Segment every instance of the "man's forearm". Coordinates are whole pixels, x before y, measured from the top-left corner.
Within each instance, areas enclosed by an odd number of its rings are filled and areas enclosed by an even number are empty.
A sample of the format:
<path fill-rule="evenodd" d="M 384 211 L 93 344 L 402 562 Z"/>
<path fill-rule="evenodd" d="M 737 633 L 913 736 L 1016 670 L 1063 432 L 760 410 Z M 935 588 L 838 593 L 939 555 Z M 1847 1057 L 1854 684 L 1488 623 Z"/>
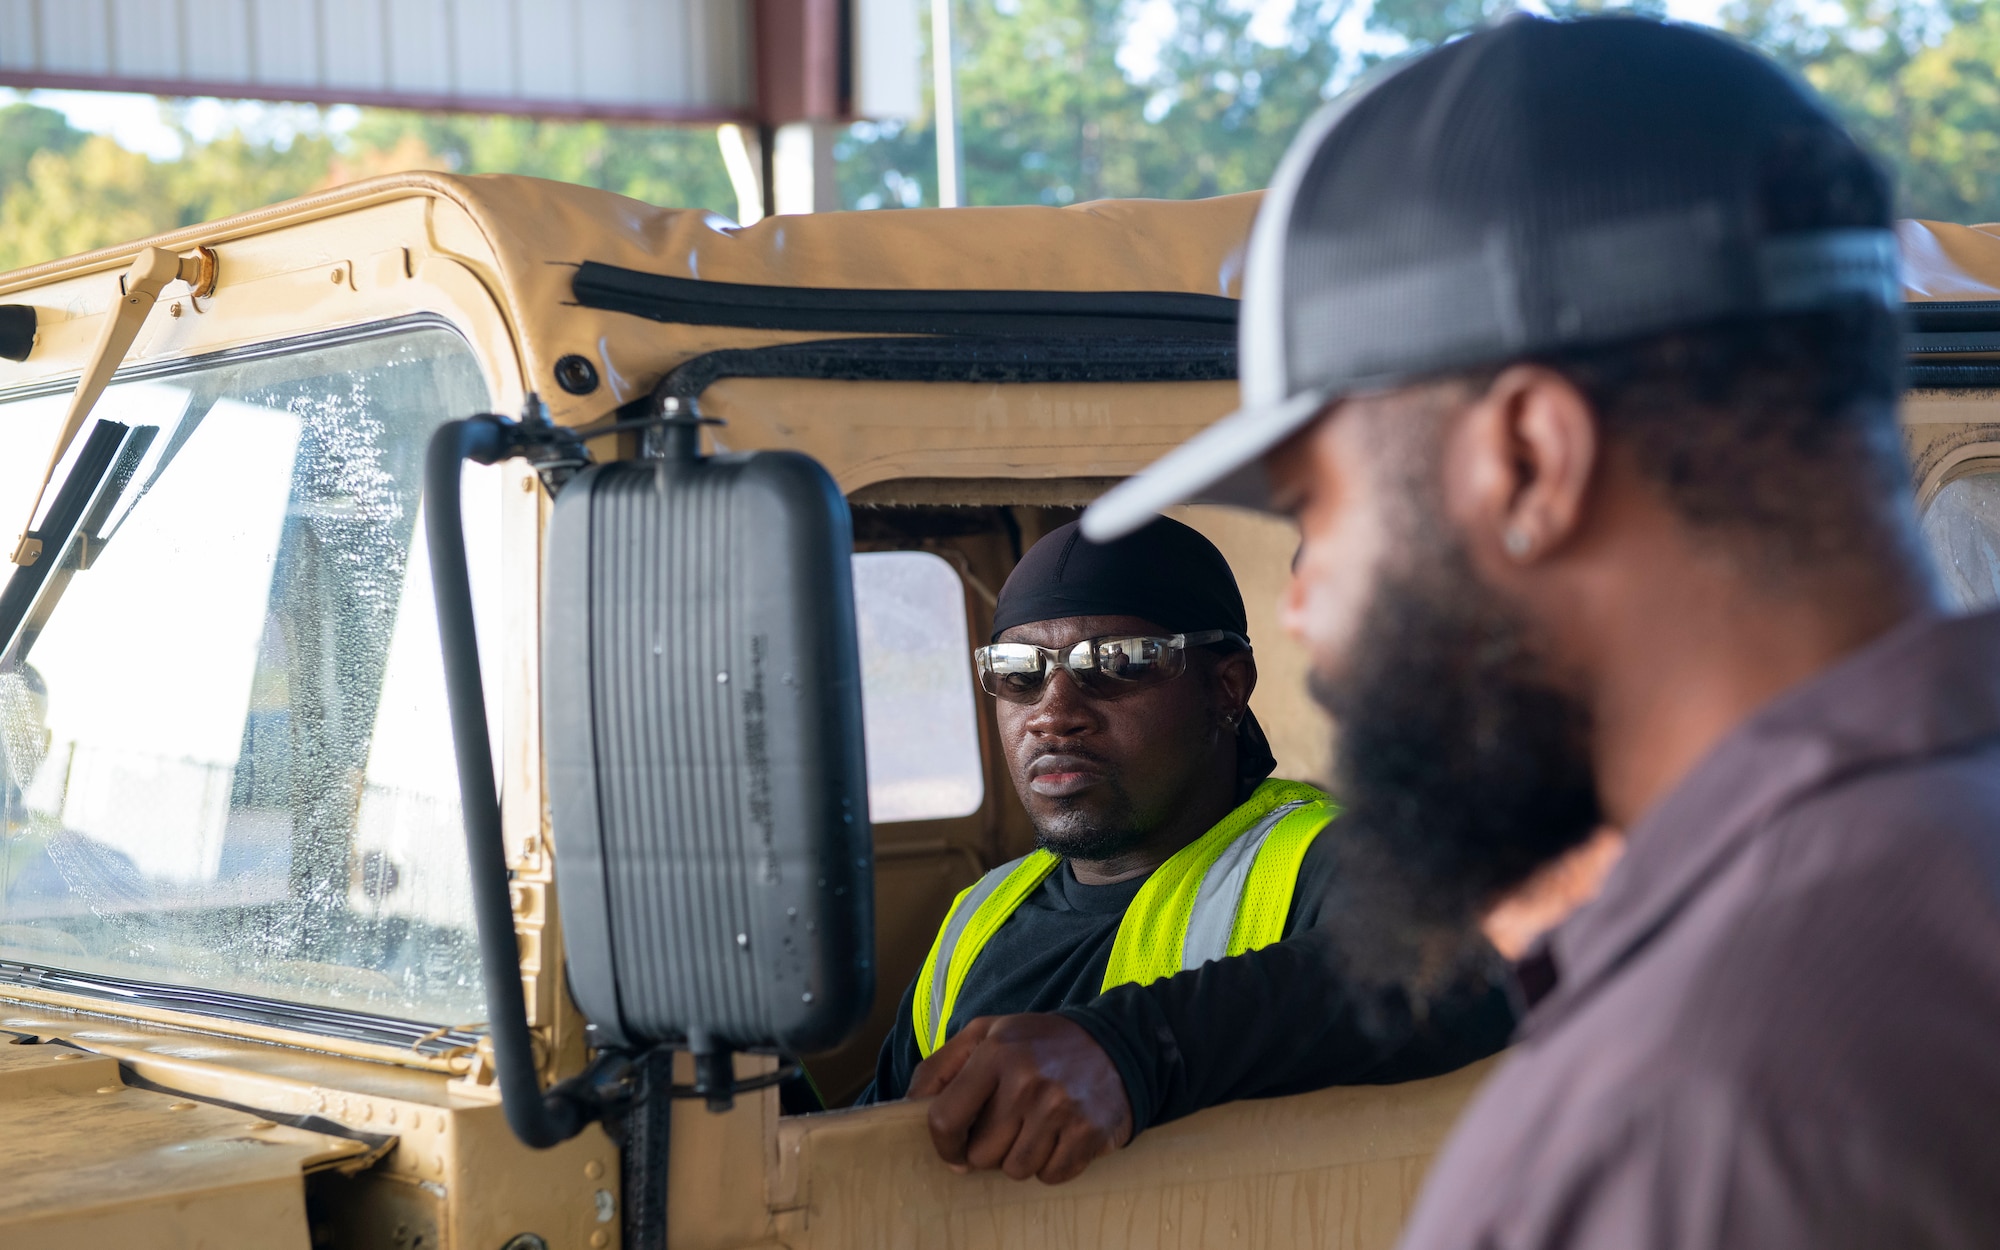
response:
<path fill-rule="evenodd" d="M 1309 930 L 1262 949 L 1146 985 L 1119 986 L 1085 1006 L 1063 1010 L 1102 1045 L 1126 1081 L 1136 1131 L 1227 1101 L 1308 1091 L 1329 1086 L 1410 1080 L 1452 1070 L 1503 1048 L 1513 1027 L 1513 1011 L 1502 984 L 1471 985 L 1429 1001 L 1420 1021 L 1399 993 L 1358 997 L 1340 975 L 1327 938 Z"/>

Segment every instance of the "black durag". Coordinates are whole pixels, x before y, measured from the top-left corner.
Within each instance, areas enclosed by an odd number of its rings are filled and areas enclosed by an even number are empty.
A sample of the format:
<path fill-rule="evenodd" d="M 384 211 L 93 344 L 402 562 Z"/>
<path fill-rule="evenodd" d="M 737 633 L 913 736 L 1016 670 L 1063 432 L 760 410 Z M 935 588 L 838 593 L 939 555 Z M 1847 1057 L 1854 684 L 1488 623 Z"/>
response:
<path fill-rule="evenodd" d="M 1014 626 L 1055 619 L 1088 616 L 1134 616 L 1173 634 L 1222 629 L 1248 639 L 1247 618 L 1241 594 L 1227 561 L 1211 542 L 1188 525 L 1162 517 L 1123 538 L 1102 544 L 1085 539 L 1075 521 L 1049 532 L 1023 556 L 1000 591 L 995 609 L 992 641 Z M 1244 797 L 1275 770 L 1276 762 L 1262 727 L 1248 709 L 1237 731 L 1239 794 Z"/>

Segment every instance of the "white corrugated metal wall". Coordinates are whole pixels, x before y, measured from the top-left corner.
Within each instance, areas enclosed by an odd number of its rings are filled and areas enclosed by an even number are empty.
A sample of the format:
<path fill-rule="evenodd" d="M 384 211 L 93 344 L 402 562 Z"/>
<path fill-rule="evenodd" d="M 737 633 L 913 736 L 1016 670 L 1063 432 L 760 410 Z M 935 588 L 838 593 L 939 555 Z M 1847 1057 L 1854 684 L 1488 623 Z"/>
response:
<path fill-rule="evenodd" d="M 749 4 L 744 0 L 0 0 L 0 80 L 25 86 L 64 86 L 437 107 L 462 107 L 692 120 L 746 115 L 754 102 Z"/>

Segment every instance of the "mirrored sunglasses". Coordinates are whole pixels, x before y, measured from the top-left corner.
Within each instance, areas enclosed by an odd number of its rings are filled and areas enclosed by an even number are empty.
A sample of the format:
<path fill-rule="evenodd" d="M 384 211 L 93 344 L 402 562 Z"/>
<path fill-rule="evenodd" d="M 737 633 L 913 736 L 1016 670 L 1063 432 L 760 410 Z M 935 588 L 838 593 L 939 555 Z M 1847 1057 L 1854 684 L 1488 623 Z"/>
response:
<path fill-rule="evenodd" d="M 981 686 L 988 694 L 1015 704 L 1038 703 L 1055 668 L 1065 669 L 1079 688 L 1093 698 L 1112 699 L 1169 681 L 1186 672 L 1187 648 L 1227 642 L 1248 650 L 1248 639 L 1229 631 L 1212 630 L 1166 636 L 1140 635 L 1109 636 L 1087 639 L 1059 649 L 1027 643 L 997 643 L 975 649 L 974 658 Z"/>

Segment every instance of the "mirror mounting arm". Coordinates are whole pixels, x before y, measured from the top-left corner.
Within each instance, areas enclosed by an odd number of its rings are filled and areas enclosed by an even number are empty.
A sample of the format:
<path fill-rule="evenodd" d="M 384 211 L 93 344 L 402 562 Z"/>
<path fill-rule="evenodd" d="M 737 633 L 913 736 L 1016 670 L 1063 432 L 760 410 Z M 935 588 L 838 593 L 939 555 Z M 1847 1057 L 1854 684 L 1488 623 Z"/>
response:
<path fill-rule="evenodd" d="M 488 414 L 446 423 L 435 432 L 427 449 L 424 487 L 426 527 L 467 846 L 478 940 L 498 1087 L 509 1124 L 524 1143 L 542 1149 L 572 1138 L 602 1114 L 601 1100 L 592 1096 L 606 1074 L 595 1066 L 576 1080 L 545 1091 L 541 1088 L 528 1023 L 496 780 L 493 768 L 472 606 L 461 509 L 461 471 L 467 460 L 488 465 L 525 453 L 530 443 L 542 449 L 556 446 L 538 401 L 530 396 L 528 421 L 516 422 Z"/>

